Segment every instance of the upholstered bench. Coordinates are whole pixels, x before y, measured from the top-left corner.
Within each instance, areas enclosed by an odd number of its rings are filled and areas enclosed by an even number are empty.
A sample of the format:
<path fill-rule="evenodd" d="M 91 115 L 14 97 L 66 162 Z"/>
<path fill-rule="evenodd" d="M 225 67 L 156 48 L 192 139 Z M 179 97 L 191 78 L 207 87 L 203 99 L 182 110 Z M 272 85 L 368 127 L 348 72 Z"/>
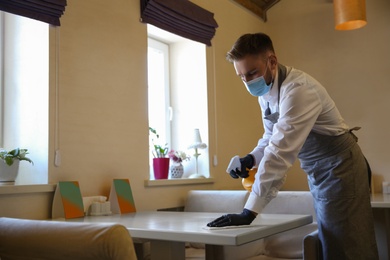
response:
<path fill-rule="evenodd" d="M 276 198 L 271 201 L 265 208 L 262 213 L 277 214 L 309 214 L 313 216 L 314 222 L 308 225 L 278 234 L 240 246 L 224 246 L 224 252 L 223 259 L 230 259 L 234 260 L 247 259 L 253 260 L 300 259 L 304 258 L 303 244 L 304 238 L 309 234 L 317 230 L 317 227 L 311 192 L 303 191 L 281 191 Z M 238 213 L 242 211 L 249 194 L 246 190 L 223 190 L 219 191 L 211 190 L 194 190 L 189 192 L 187 198 L 185 206 L 185 211 L 196 212 L 220 212 L 221 214 L 230 213 Z M 186 251 L 186 259 L 204 259 L 204 245 L 196 243 L 188 243 Z M 305 248 L 307 257 L 310 252 L 315 252 L 315 249 Z M 306 241 L 306 246 L 313 246 L 313 243 Z M 305 259 L 311 260 L 310 257 Z"/>
<path fill-rule="evenodd" d="M 124 226 L 116 224 L 96 224 L 76 223 L 61 221 L 53 221 L 33 220 L 6 218 L 0 218 L 0 259 L 3 260 L 65 260 L 75 259 L 82 260 L 137 260 L 132 239 L 128 231 Z"/>

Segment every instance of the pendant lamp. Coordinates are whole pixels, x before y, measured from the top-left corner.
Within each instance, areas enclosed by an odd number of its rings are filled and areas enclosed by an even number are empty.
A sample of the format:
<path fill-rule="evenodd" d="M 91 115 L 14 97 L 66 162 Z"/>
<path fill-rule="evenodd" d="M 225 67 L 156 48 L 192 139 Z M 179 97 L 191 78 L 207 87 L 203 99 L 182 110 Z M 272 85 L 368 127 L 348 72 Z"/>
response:
<path fill-rule="evenodd" d="M 334 0 L 334 5 L 335 27 L 336 30 L 351 30 L 361 28 L 367 24 L 366 17 L 366 9 L 365 0 Z"/>

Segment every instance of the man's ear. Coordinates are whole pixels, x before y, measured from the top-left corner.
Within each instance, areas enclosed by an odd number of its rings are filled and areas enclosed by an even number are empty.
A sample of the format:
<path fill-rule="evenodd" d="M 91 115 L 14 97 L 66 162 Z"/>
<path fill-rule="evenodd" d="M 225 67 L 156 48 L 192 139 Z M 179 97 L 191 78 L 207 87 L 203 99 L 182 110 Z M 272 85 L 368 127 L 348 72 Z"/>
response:
<path fill-rule="evenodd" d="M 269 57 L 269 61 L 271 65 L 271 68 L 274 69 L 276 68 L 278 63 L 277 58 L 275 55 L 270 55 Z"/>

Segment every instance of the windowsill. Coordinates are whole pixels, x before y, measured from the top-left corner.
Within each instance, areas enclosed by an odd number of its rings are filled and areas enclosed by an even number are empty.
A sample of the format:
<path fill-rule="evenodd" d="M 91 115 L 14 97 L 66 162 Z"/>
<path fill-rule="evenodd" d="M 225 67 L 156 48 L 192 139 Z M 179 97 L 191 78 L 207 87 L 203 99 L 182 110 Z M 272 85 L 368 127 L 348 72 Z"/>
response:
<path fill-rule="evenodd" d="M 0 185 L 0 195 L 15 194 L 37 193 L 54 192 L 56 188 L 56 184 L 32 184 L 28 185 Z M 144 187 L 168 186 L 194 185 L 203 184 L 212 184 L 215 182 L 214 178 L 201 178 L 191 179 L 176 179 L 154 180 L 144 180 Z"/>
<path fill-rule="evenodd" d="M 56 184 L 32 184 L 28 185 L 0 185 L 0 195 L 15 194 L 37 193 L 54 192 L 56 188 Z"/>
<path fill-rule="evenodd" d="M 145 180 L 144 182 L 144 186 L 146 187 L 165 186 L 174 186 L 187 185 L 206 184 L 212 184 L 215 182 L 214 178 L 196 178 L 192 179 L 188 178 L 189 179 L 174 179 L 154 180 Z"/>

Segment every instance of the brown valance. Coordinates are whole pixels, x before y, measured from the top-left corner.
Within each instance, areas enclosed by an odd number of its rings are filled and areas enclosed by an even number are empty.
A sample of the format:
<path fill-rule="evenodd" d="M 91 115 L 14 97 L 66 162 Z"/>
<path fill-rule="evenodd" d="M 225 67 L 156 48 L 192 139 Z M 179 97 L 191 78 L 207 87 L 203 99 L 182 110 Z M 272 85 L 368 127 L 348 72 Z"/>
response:
<path fill-rule="evenodd" d="M 214 14 L 187 0 L 141 0 L 141 20 L 142 22 L 151 24 L 162 29 L 189 39 L 203 43 L 211 47 L 211 40 L 214 36 L 218 25 L 214 18 Z"/>
<path fill-rule="evenodd" d="M 64 12 L 67 4 L 67 0 L 0 0 L 0 10 L 22 16 L 37 20 L 51 24 L 56 26 L 60 26 L 60 18 Z"/>

